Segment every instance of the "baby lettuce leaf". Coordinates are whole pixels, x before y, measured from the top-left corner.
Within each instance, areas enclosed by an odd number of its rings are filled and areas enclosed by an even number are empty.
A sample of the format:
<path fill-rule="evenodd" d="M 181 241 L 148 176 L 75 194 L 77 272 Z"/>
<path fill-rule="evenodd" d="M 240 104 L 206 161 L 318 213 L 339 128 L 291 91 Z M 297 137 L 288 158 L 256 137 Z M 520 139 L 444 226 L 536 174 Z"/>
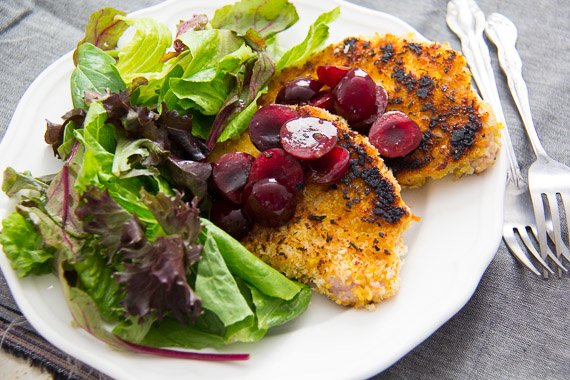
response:
<path fill-rule="evenodd" d="M 195 288 L 196 292 L 201 298 L 203 303 L 203 307 L 215 313 L 225 326 L 229 326 L 246 318 L 254 315 L 246 301 L 241 294 L 233 277 L 226 266 L 216 243 L 209 232 L 206 237 L 202 253 L 202 257 L 198 265 Z"/>
<path fill-rule="evenodd" d="M 21 191 L 26 190 L 32 191 L 38 194 L 42 194 L 46 192 L 49 185 L 43 180 L 33 177 L 29 171 L 19 172 L 8 166 L 4 171 L 3 175 L 2 190 L 4 192 L 10 197 L 14 196 Z"/>
<path fill-rule="evenodd" d="M 239 277 L 265 294 L 274 297 L 280 298 L 286 300 L 291 300 L 302 290 L 304 286 L 294 281 L 290 280 L 255 256 L 236 240 L 207 219 L 201 219 L 203 226 L 201 237 L 201 242 L 205 239 L 209 233 L 216 243 L 223 258 L 231 273 L 235 276 Z"/>
<path fill-rule="evenodd" d="M 111 50 L 115 48 L 120 37 L 128 27 L 127 23 L 122 20 L 115 17 L 116 16 L 126 16 L 125 12 L 109 7 L 105 7 L 91 14 L 86 25 L 84 38 L 78 42 L 78 46 L 87 42 L 92 44 L 103 50 Z M 77 49 L 74 53 L 74 62 L 77 63 Z"/>
<path fill-rule="evenodd" d="M 321 49 L 329 36 L 329 24 L 338 18 L 340 14 L 340 8 L 336 7 L 330 11 L 321 14 L 311 26 L 305 39 L 300 44 L 296 45 L 284 53 L 276 64 L 276 71 L 279 72 L 285 68 L 288 67 L 301 64 L 309 58 L 313 54 Z"/>
<path fill-rule="evenodd" d="M 287 29 L 298 21 L 298 15 L 294 5 L 285 0 L 242 0 L 240 1 L 217 9 L 211 22 L 211 24 L 214 28 L 229 29 L 234 31 L 243 36 L 247 35 L 250 29 L 254 31 L 262 38 L 266 39 L 282 31 Z"/>
<path fill-rule="evenodd" d="M 268 329 L 272 327 L 281 325 L 295 318 L 304 312 L 307 308 L 309 304 L 311 296 L 311 292 L 309 288 L 305 287 L 292 299 L 288 301 L 279 298 L 267 296 L 252 286 L 248 285 L 252 295 L 253 304 L 254 302 L 259 329 Z"/>
<path fill-rule="evenodd" d="M 162 58 L 166 51 L 172 44 L 172 35 L 167 25 L 151 18 L 129 18 L 116 15 L 115 19 L 123 20 L 128 25 L 134 28 L 134 35 L 129 42 L 118 50 L 118 59 L 116 66 L 119 71 L 126 82 L 129 83 L 136 77 L 148 77 L 148 73 L 160 72 L 164 65 Z"/>
<path fill-rule="evenodd" d="M 113 275 L 115 270 L 112 266 L 108 265 L 108 259 L 102 255 L 102 250 L 94 242 L 90 242 L 84 245 L 81 251 L 81 260 L 79 260 L 72 266 L 77 275 L 77 283 L 75 285 L 87 293 L 97 305 L 104 319 L 110 321 L 117 320 L 123 313 L 120 303 L 123 296 L 119 284 Z"/>
<path fill-rule="evenodd" d="M 140 343 L 151 346 L 160 347 L 178 347 L 198 349 L 207 348 L 221 348 L 227 344 L 223 336 L 212 333 L 191 325 L 183 324 L 171 318 L 167 318 L 153 325 L 149 330 Z"/>
<path fill-rule="evenodd" d="M 45 245 L 42 237 L 32 223 L 18 212 L 14 211 L 2 220 L 2 229 L 0 232 L 0 243 L 3 249 L 18 277 L 24 277 L 31 274 L 39 274 L 48 273 L 53 269 L 55 249 Z"/>
<path fill-rule="evenodd" d="M 115 60 L 102 50 L 90 43 L 84 43 L 77 48 L 78 54 L 78 62 L 71 76 L 71 91 L 73 107 L 88 109 L 84 99 L 85 91 L 94 91 L 99 93 L 112 92 L 119 92 L 125 89 L 125 84 L 115 64 Z"/>

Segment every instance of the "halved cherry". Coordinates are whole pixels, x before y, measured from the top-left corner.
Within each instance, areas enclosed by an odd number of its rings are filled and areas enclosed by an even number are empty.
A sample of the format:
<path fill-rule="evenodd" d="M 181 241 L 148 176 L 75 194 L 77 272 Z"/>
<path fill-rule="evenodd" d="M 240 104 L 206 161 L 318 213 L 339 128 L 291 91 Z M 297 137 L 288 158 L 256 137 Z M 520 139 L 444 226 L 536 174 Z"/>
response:
<path fill-rule="evenodd" d="M 349 71 L 351 67 L 339 66 L 324 65 L 317 68 L 317 75 L 320 81 L 331 88 L 334 88 Z"/>
<path fill-rule="evenodd" d="M 212 181 L 214 186 L 218 191 L 222 195 L 228 200 L 236 204 L 241 203 L 242 191 L 247 182 L 252 165 L 254 161 L 254 157 L 246 153 L 240 152 L 233 152 L 222 155 L 213 166 L 212 171 Z"/>
<path fill-rule="evenodd" d="M 323 85 L 320 81 L 310 78 L 299 78 L 289 82 L 283 86 L 277 95 L 275 102 L 281 104 L 287 104 L 291 105 L 296 104 L 305 104 L 317 94 Z"/>
<path fill-rule="evenodd" d="M 252 165 L 247 182 L 252 183 L 256 182 L 262 179 L 273 178 L 286 187 L 291 191 L 295 193 L 301 190 L 304 184 L 304 175 L 302 166 L 296 159 L 281 148 L 272 148 L 262 152 L 255 160 Z"/>
<path fill-rule="evenodd" d="M 363 134 L 369 133 L 368 132 L 374 122 L 385 112 L 388 102 L 388 94 L 382 85 L 376 85 L 375 96 L 376 112 L 367 119 L 363 121 L 355 123 L 350 124 L 351 128 Z"/>
<path fill-rule="evenodd" d="M 270 104 L 259 109 L 253 116 L 249 125 L 249 135 L 252 142 L 258 150 L 263 151 L 268 149 L 281 147 L 279 132 L 281 127 L 286 121 L 299 117 L 298 113 L 290 107 L 278 104 Z"/>
<path fill-rule="evenodd" d="M 418 147 L 422 140 L 422 133 L 418 125 L 405 114 L 399 111 L 390 111 L 385 113 L 374 122 L 370 130 L 369 137 L 370 143 L 377 148 L 381 156 L 392 158 L 405 156 L 410 153 Z"/>
<path fill-rule="evenodd" d="M 350 155 L 347 149 L 336 145 L 330 152 L 318 159 L 309 161 L 307 162 L 308 172 L 308 182 L 319 183 L 323 184 L 326 183 L 331 183 L 336 181 L 343 177 L 349 167 L 349 163 Z"/>
<path fill-rule="evenodd" d="M 376 112 L 376 84 L 366 72 L 357 68 L 349 71 L 333 89 L 333 96 L 334 106 L 337 114 L 345 118 L 350 123 L 356 123 L 367 119 Z"/>
<path fill-rule="evenodd" d="M 256 222 L 264 226 L 277 227 L 285 224 L 294 216 L 296 208 L 296 199 L 295 194 L 286 187 L 273 178 L 265 178 L 253 183 L 249 183 L 244 191 L 244 205 L 246 214 L 253 218 Z"/>
<path fill-rule="evenodd" d="M 283 147 L 288 153 L 297 158 L 306 160 L 315 159 L 323 156 L 331 150 L 335 146 L 338 139 L 338 132 L 336 126 L 330 121 L 315 117 L 302 117 L 286 122 L 281 128 L 280 134 Z"/>
<path fill-rule="evenodd" d="M 332 92 L 330 91 L 321 91 L 314 97 L 308 102 L 312 106 L 322 108 L 328 111 L 333 111 L 334 109 L 334 105 L 333 101 Z"/>

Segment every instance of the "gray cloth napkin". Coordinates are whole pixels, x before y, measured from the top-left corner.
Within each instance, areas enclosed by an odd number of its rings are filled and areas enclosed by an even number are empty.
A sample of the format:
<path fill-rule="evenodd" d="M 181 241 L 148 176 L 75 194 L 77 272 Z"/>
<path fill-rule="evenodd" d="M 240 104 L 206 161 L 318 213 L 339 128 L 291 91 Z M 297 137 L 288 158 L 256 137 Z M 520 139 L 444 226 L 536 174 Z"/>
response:
<path fill-rule="evenodd" d="M 502 244 L 472 298 L 462 310 L 424 342 L 376 378 L 431 379 L 570 379 L 570 276 L 541 280 L 519 265 Z M 570 135 L 568 131 L 570 102 L 570 0 L 549 1 L 479 0 L 479 5 L 485 13 L 499 12 L 510 18 L 519 28 L 518 48 L 524 64 L 523 73 L 528 85 L 535 123 L 544 146 L 552 157 L 570 165 Z M 83 25 L 91 12 L 105 4 L 129 11 L 155 4 L 158 0 L 137 1 L 133 0 L 77 1 L 38 0 L 34 2 L 21 0 L 2 0 L 0 7 L 0 139 L 4 134 L 18 101 L 34 78 L 55 59 L 72 49 L 82 34 Z M 357 4 L 392 14 L 406 21 L 429 39 L 450 43 L 453 48 L 460 49 L 460 44 L 445 22 L 447 0 L 416 1 L 412 0 L 351 0 Z M 506 84 L 505 78 L 497 65 L 495 48 L 490 46 L 496 77 L 506 117 L 519 161 L 524 173 L 534 158 Z M 4 282 L 0 281 L 0 300 L 5 309 L 0 308 L 0 327 L 19 321 L 19 313 Z M 62 363 L 41 357 L 37 365 L 47 361 L 51 372 L 62 378 L 97 378 L 98 374 L 90 371 L 64 372 Z M 11 348 L 19 356 L 32 357 L 33 352 Z M 31 327 L 23 325 L 29 337 L 36 334 Z M 432 297 L 446 297 L 443 293 Z"/>

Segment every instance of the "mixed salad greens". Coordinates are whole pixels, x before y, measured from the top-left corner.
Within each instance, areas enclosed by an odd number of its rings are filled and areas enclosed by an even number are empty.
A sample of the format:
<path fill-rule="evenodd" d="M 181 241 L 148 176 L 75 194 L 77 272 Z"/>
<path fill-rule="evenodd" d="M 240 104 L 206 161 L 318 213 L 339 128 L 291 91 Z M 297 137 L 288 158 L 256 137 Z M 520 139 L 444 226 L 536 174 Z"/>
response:
<path fill-rule="evenodd" d="M 278 45 L 278 35 L 299 20 L 294 6 L 286 0 L 244 0 L 217 10 L 211 19 L 201 14 L 180 22 L 173 37 L 168 26 L 152 18 L 134 18 L 112 8 L 103 8 L 89 17 L 84 39 L 80 41 L 74 55 L 75 66 L 71 78 L 73 109 L 63 116 L 63 124 L 48 122 L 45 139 L 64 164 L 57 174 L 40 178 L 7 167 L 1 189 L 10 197 L 20 197 L 16 210 L 2 221 L 0 243 L 19 277 L 54 272 L 58 274 L 76 324 L 115 347 L 134 351 L 211 360 L 243 359 L 247 356 L 180 352 L 155 347 L 214 348 L 235 342 L 259 341 L 270 328 L 285 323 L 301 314 L 310 302 L 310 289 L 288 279 L 258 259 L 241 244 L 208 220 L 207 182 L 212 168 L 206 158 L 216 143 L 240 136 L 257 108 L 256 102 L 275 72 L 301 62 L 322 47 L 328 35 L 328 24 L 340 15 L 338 7 L 320 16 L 312 25 L 305 39 L 284 53 Z"/>

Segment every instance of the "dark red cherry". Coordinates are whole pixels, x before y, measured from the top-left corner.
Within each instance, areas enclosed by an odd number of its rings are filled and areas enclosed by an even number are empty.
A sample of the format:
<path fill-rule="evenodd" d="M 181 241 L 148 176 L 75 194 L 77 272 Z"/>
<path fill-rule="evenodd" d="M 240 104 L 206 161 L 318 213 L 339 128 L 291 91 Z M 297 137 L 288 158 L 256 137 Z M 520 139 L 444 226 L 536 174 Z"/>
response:
<path fill-rule="evenodd" d="M 317 80 L 309 78 L 299 78 L 287 83 L 282 87 L 277 96 L 275 102 L 281 104 L 305 104 L 317 94 L 323 85 L 322 83 Z"/>
<path fill-rule="evenodd" d="M 286 187 L 273 178 L 266 178 L 253 183 L 249 183 L 244 191 L 244 202 L 245 212 L 258 223 L 263 226 L 276 227 L 286 224 L 294 215 L 296 208 L 296 199 L 295 194 Z"/>
<path fill-rule="evenodd" d="M 236 204 L 241 203 L 242 193 L 244 187 L 247 182 L 254 159 L 254 157 L 246 153 L 238 152 L 223 154 L 213 166 L 212 173 L 212 182 L 217 191 L 228 200 Z"/>
<path fill-rule="evenodd" d="M 306 160 L 315 159 L 321 157 L 330 151 L 335 146 L 338 139 L 338 132 L 336 126 L 330 121 L 314 117 L 300 117 L 302 118 L 293 119 L 287 122 L 282 126 L 280 134 L 283 147 L 288 153 L 297 158 Z"/>
<path fill-rule="evenodd" d="M 328 111 L 333 111 L 334 109 L 334 105 L 333 101 L 332 92 L 330 91 L 321 91 L 313 98 L 309 101 L 309 105 L 316 107 L 322 108 Z"/>
<path fill-rule="evenodd" d="M 254 161 L 248 178 L 248 183 L 253 183 L 262 179 L 273 178 L 286 187 L 292 192 L 296 193 L 302 189 L 304 184 L 304 173 L 301 164 L 292 156 L 280 148 L 272 148 L 262 152 Z"/>
<path fill-rule="evenodd" d="M 349 71 L 350 69 L 349 67 L 341 66 L 335 66 L 326 65 L 317 67 L 317 74 L 319 81 L 332 88 L 334 88 Z"/>
<path fill-rule="evenodd" d="M 376 112 L 376 85 L 370 76 L 364 71 L 357 68 L 349 71 L 333 90 L 333 100 L 336 113 L 344 118 L 350 123 L 356 123 L 367 119 Z"/>
<path fill-rule="evenodd" d="M 241 206 L 233 204 L 222 199 L 220 199 L 213 203 L 210 213 L 210 220 L 233 237 L 238 240 L 246 236 L 253 225 L 253 221 L 246 214 L 241 207 Z"/>
<path fill-rule="evenodd" d="M 418 147 L 422 140 L 422 133 L 418 125 L 405 114 L 399 111 L 390 111 L 385 113 L 374 122 L 370 130 L 369 137 L 370 143 L 377 148 L 381 156 L 392 158 L 405 156 L 410 153 Z"/>
<path fill-rule="evenodd" d="M 350 155 L 347 149 L 337 146 L 335 146 L 331 151 L 319 159 L 308 161 L 307 165 L 308 167 L 308 182 L 319 183 L 329 183 L 337 181 L 344 176 L 349 167 L 349 163 Z"/>
<path fill-rule="evenodd" d="M 287 121 L 300 116 L 297 112 L 288 106 L 276 104 L 270 104 L 259 109 L 253 116 L 249 124 L 249 135 L 252 142 L 258 150 L 263 151 L 267 149 L 281 147 L 280 139 L 279 135 L 281 126 Z"/>
<path fill-rule="evenodd" d="M 349 126 L 353 129 L 360 132 L 360 133 L 367 134 L 372 124 L 385 112 L 388 102 L 388 95 L 384 87 L 380 85 L 376 85 L 375 93 L 376 105 L 376 112 L 366 120 L 357 123 L 353 123 Z"/>

